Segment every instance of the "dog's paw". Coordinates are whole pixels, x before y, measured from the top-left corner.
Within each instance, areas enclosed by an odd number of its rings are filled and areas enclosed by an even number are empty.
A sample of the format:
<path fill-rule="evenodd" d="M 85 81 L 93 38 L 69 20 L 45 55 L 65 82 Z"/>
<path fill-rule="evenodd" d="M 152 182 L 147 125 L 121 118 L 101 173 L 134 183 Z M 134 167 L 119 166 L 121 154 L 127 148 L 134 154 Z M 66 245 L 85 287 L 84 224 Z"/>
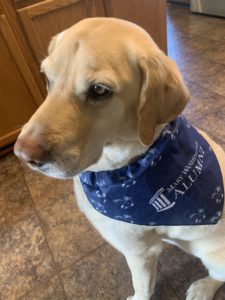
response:
<path fill-rule="evenodd" d="M 213 280 L 213 279 L 209 277 L 205 277 L 194 282 L 189 288 L 186 295 L 186 300 L 212 300 L 214 296 L 214 295 L 219 287 L 220 283 L 217 282 L 219 281 Z"/>

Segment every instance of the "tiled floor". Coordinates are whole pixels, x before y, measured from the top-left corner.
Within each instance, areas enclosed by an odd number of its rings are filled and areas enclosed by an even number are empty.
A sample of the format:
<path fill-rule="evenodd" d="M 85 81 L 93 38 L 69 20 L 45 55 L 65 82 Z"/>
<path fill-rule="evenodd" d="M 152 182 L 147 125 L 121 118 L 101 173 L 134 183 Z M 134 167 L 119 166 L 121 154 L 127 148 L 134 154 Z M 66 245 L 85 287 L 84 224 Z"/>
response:
<path fill-rule="evenodd" d="M 85 300 L 122 300 L 132 293 L 131 277 L 124 257 L 103 241 L 99 235 L 89 224 L 77 208 L 74 200 L 71 182 L 53 180 L 32 172 L 23 166 L 12 154 L 0 160 L 0 300 L 12 300 L 16 299 L 25 300 L 54 300 L 72 299 Z M 210 133 L 225 148 L 225 20 L 190 14 L 187 9 L 169 6 L 168 13 L 168 42 L 169 56 L 176 60 L 183 74 L 190 91 L 192 98 L 185 111 L 186 116 L 196 125 Z M 158 275 L 154 300 L 180 300 L 185 299 L 185 292 L 192 281 L 205 275 L 206 271 L 198 259 L 191 257 L 173 246 L 168 246 L 161 256 L 158 267 Z M 221 288 L 215 299 L 220 300 L 225 299 L 225 288 Z"/>

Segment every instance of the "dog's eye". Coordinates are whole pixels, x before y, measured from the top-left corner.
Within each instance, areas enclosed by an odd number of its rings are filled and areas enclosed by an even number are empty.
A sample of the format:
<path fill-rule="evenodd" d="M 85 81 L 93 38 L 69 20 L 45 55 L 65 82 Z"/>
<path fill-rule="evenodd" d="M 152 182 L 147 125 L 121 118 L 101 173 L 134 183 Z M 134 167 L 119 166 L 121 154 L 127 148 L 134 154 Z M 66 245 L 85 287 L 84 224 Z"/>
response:
<path fill-rule="evenodd" d="M 89 89 L 88 94 L 88 98 L 92 99 L 93 100 L 101 100 L 111 96 L 113 92 L 111 88 L 101 83 L 93 83 Z"/>

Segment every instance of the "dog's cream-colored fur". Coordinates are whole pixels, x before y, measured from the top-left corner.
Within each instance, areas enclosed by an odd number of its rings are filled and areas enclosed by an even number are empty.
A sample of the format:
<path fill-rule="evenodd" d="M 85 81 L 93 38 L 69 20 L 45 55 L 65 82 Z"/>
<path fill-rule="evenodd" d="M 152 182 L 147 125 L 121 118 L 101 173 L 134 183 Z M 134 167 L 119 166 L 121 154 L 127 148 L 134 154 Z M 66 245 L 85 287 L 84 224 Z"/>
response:
<path fill-rule="evenodd" d="M 77 175 L 84 170 L 100 171 L 118 168 L 125 165 L 143 153 L 159 135 L 165 124 L 181 113 L 190 97 L 176 66 L 155 44 L 145 31 L 132 23 L 112 18 L 93 18 L 84 20 L 54 37 L 49 47 L 49 54 L 42 64 L 42 70 L 48 78 L 50 83 L 48 97 L 24 127 L 19 138 L 37 140 L 44 142 L 50 155 L 49 161 L 38 170 L 47 175 L 60 178 L 73 177 L 76 199 L 81 210 L 107 241 L 124 254 L 131 272 L 135 294 L 127 299 L 138 300 L 149 300 L 154 291 L 157 260 L 162 249 L 164 241 L 175 244 L 184 250 L 200 258 L 209 272 L 208 276 L 193 283 L 187 292 L 186 300 L 211 300 L 217 290 L 225 280 L 225 220 L 224 214 L 216 225 L 204 226 L 163 226 L 155 227 L 134 225 L 111 219 L 97 212 L 86 199 Z M 99 82 L 111 87 L 113 91 L 112 97 L 97 102 L 87 100 L 87 91 L 93 82 Z M 225 152 L 204 133 L 200 131 L 212 147 L 218 159 L 225 181 Z"/>

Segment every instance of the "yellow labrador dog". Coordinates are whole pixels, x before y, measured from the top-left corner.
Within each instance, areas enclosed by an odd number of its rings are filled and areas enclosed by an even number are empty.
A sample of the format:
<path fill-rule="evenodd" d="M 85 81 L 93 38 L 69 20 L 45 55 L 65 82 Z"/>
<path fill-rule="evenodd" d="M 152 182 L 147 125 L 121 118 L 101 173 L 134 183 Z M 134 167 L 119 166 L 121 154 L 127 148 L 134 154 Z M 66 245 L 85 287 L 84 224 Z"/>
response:
<path fill-rule="evenodd" d="M 193 283 L 187 291 L 186 300 L 210 300 L 225 280 L 225 225 L 224 214 L 214 225 L 158 226 L 139 225 L 111 218 L 93 207 L 86 195 L 78 174 L 85 170 L 95 172 L 119 169 L 139 159 L 159 137 L 165 126 L 179 115 L 189 99 L 189 95 L 177 67 L 156 45 L 145 31 L 132 23 L 112 18 L 90 18 L 82 21 L 54 37 L 49 47 L 49 55 L 42 63 L 41 68 L 48 80 L 48 94 L 46 99 L 24 127 L 15 145 L 15 154 L 26 162 L 31 168 L 49 176 L 60 178 L 73 178 L 75 193 L 80 209 L 108 242 L 125 255 L 128 264 L 131 271 L 135 294 L 128 300 L 149 300 L 154 292 L 157 260 L 163 246 L 163 241 L 178 245 L 182 249 L 200 258 L 209 272 L 208 276 Z M 222 149 L 209 138 L 205 133 L 201 133 L 214 151 L 221 169 L 223 182 L 225 178 L 225 155 Z"/>

